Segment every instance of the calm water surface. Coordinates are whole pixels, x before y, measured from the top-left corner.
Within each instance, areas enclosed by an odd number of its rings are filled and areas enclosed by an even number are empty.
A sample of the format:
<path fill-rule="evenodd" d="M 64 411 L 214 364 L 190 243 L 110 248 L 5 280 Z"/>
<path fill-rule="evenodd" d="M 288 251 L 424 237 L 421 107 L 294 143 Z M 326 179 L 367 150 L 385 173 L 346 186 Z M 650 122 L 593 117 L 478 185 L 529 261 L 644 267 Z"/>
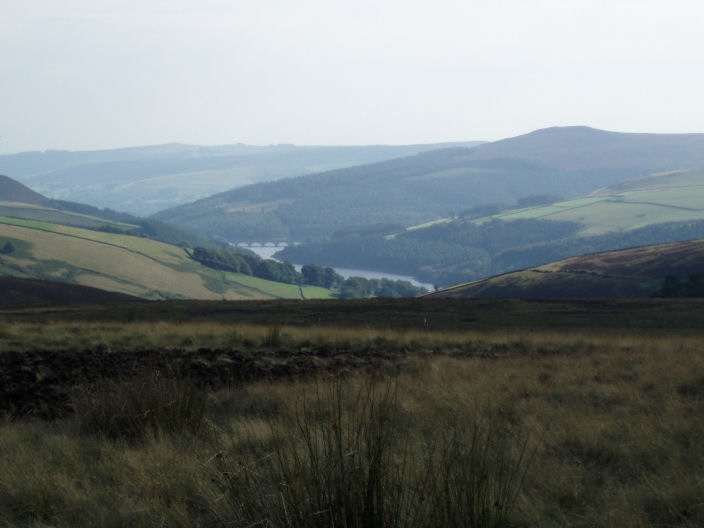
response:
<path fill-rule="evenodd" d="M 345 278 L 352 277 L 360 277 L 368 279 L 380 279 L 385 278 L 391 280 L 403 280 L 408 281 L 417 286 L 424 287 L 430 291 L 433 291 L 433 285 L 426 283 L 422 283 L 410 276 L 401 275 L 388 273 L 348 268 L 340 268 L 334 267 L 336 272 Z M 264 247 L 249 247 L 245 248 L 254 252 L 261 257 L 267 259 L 272 259 L 274 253 L 284 248 L 281 247 Z M 294 264 L 295 268 L 299 271 L 303 265 Z"/>

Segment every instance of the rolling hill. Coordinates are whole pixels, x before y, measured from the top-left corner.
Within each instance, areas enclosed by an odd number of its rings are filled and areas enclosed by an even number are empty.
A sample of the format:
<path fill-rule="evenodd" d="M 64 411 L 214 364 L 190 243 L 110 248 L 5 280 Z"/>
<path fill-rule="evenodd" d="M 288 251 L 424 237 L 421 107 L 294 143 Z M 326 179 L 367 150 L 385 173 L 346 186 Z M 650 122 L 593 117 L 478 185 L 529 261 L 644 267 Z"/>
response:
<path fill-rule="evenodd" d="M 552 299 L 585 298 L 647 297 L 657 292 L 668 276 L 683 277 L 704 271 L 704 239 L 638 247 L 590 254 L 561 260 L 456 286 L 426 295 L 432 298 L 538 298 Z"/>
<path fill-rule="evenodd" d="M 239 274 L 219 271 L 208 268 L 191 259 L 187 249 L 146 238 L 91 230 L 32 220 L 0 217 L 0 248 L 5 248 L 0 255 L 0 275 L 67 282 L 149 299 L 251 299 L 274 298 L 326 298 L 332 294 L 329 289 L 278 283 Z"/>
<path fill-rule="evenodd" d="M 12 277 L 0 276 L 0 304 L 7 305 L 19 305 L 49 303 L 53 305 L 63 303 L 111 303 L 125 301 L 135 301 L 139 299 L 132 296 L 74 284 Z"/>
<path fill-rule="evenodd" d="M 510 203 L 529 195 L 549 193 L 572 198 L 627 179 L 641 177 L 660 171 L 688 169 L 704 165 L 704 134 L 632 134 L 609 132 L 583 127 L 567 127 L 540 130 L 521 136 L 468 148 L 451 148 L 421 153 L 414 156 L 294 178 L 247 186 L 157 213 L 153 217 L 211 235 L 216 234 L 233 241 L 272 239 L 300 240 L 330 236 L 336 231 L 353 226 L 389 223 L 411 225 L 431 221 L 474 206 L 499 202 Z"/>
<path fill-rule="evenodd" d="M 144 216 L 165 208 L 247 184 L 306 174 L 405 156 L 454 144 L 389 146 L 362 146 L 340 147 L 279 145 L 255 146 L 240 144 L 208 147 L 194 145 L 169 144 L 165 145 L 79 152 L 57 151 L 31 152 L 0 156 L 0 173 L 6 174 L 55 199 L 82 202 Z M 480 142 L 457 143 L 457 145 L 475 145 Z"/>
<path fill-rule="evenodd" d="M 656 223 L 675 222 L 704 219 L 704 168 L 674 171 L 654 174 L 639 178 L 625 180 L 597 190 L 582 198 L 554 203 L 549 205 L 507 211 L 488 217 L 474 219 L 474 223 L 481 223 L 491 218 L 504 220 L 527 219 L 544 219 L 575 222 L 582 226 L 580 233 L 583 236 L 596 235 L 616 231 L 625 231 L 635 229 Z"/>
<path fill-rule="evenodd" d="M 581 198 L 531 207 L 511 208 L 501 211 L 498 206 L 472 208 L 456 216 L 405 228 L 387 226 L 385 231 L 375 233 L 370 230 L 339 233 L 327 240 L 310 242 L 286 248 L 277 256 L 294 262 L 313 261 L 332 266 L 351 267 L 409 274 L 425 281 L 440 285 L 464 282 L 586 253 L 704 237 L 704 169 L 691 169 L 655 174 L 640 178 L 625 180 L 598 190 Z M 484 211 L 495 212 L 487 216 L 480 216 Z"/>
<path fill-rule="evenodd" d="M 135 220 L 136 225 L 53 207 L 59 205 L 100 213 L 95 208 L 51 200 L 6 177 L 0 177 L 0 275 L 7 277 L 38 279 L 101 289 L 110 292 L 151 299 L 184 298 L 199 299 L 326 298 L 332 295 L 329 289 L 275 282 L 242 274 L 218 271 L 202 265 L 190 257 L 189 249 L 156 240 L 144 236 L 152 222 L 113 212 L 113 216 Z M 89 290 L 60 285 L 49 286 L 45 283 L 35 287 L 30 283 L 13 283 L 12 291 L 18 299 L 33 300 L 41 299 L 43 295 L 65 295 L 67 299 L 85 295 L 89 300 L 95 297 Z M 179 235 L 179 230 L 157 225 L 167 235 Z"/>

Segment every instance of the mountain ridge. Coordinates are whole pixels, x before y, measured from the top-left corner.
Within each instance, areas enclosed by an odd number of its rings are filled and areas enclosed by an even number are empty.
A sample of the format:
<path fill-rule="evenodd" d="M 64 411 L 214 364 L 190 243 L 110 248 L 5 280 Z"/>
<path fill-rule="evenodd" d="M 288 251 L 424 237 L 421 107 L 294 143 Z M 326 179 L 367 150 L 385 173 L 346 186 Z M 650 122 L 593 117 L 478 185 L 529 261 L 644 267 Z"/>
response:
<path fill-rule="evenodd" d="M 469 207 L 499 202 L 510 203 L 528 195 L 546 193 L 570 197 L 580 196 L 626 179 L 645 176 L 654 172 L 704 166 L 704 134 L 637 134 L 602 131 L 585 127 L 545 128 L 525 135 L 476 146 L 436 150 L 387 161 L 242 187 L 155 213 L 154 217 L 205 233 L 218 235 L 233 241 L 262 238 L 301 240 L 329 236 L 337 230 L 351 226 L 382 223 L 421 224 Z"/>

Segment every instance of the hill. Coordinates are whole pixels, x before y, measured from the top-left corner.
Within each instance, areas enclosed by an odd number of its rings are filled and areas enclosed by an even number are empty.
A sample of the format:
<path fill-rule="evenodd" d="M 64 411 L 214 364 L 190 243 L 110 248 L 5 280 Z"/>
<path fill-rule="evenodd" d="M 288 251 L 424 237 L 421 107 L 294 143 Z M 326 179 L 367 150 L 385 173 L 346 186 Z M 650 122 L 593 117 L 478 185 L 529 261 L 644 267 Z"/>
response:
<path fill-rule="evenodd" d="M 602 234 L 614 231 L 623 231 L 635 229 L 656 223 L 675 222 L 704 219 L 704 168 L 674 171 L 654 174 L 639 178 L 624 180 L 597 190 L 582 198 L 554 203 L 550 205 L 510 210 L 490 216 L 491 218 L 504 220 L 527 219 L 540 219 L 575 222 L 580 224 L 582 236 Z M 477 223 L 487 221 L 489 216 L 473 220 Z"/>
<path fill-rule="evenodd" d="M 535 298 L 558 299 L 581 298 L 620 298 L 649 297 L 659 290 L 667 276 L 684 277 L 701 272 L 704 267 L 704 240 L 699 239 L 596 253 L 566 259 L 534 267 L 456 286 L 426 295 L 432 298 Z"/>
<path fill-rule="evenodd" d="M 28 204 L 39 206 L 49 205 L 52 201 L 15 180 L 6 176 L 0 175 L 0 201 L 7 202 L 12 202 Z"/>
<path fill-rule="evenodd" d="M 150 299 L 186 298 L 199 299 L 324 298 L 332 294 L 328 289 L 274 282 L 242 274 L 219 271 L 204 266 L 192 259 L 187 249 L 142 237 L 84 229 L 47 222 L 0 217 L 0 275 L 73 283 Z"/>
<path fill-rule="evenodd" d="M 63 303 L 113 303 L 123 301 L 137 300 L 136 297 L 75 284 L 0 276 L 0 304 L 10 305 L 43 304 L 49 303 L 53 305 Z"/>
<path fill-rule="evenodd" d="M 456 216 L 406 228 L 388 225 L 385 231 L 375 233 L 370 230 L 339 232 L 329 239 L 285 248 L 278 256 L 293 262 L 316 261 L 326 265 L 404 273 L 435 284 L 444 285 L 478 279 L 581 254 L 704 237 L 704 169 L 692 169 L 657 174 L 623 181 L 600 189 L 582 198 L 526 207 L 479 206 L 462 211 Z M 533 196 L 520 201 L 529 202 L 554 201 L 550 196 Z"/>
<path fill-rule="evenodd" d="M 0 156 L 0 172 L 8 175 L 55 199 L 83 202 L 103 208 L 109 208 L 144 216 L 165 208 L 247 184 L 306 174 L 405 156 L 454 144 L 387 146 L 361 146 L 341 147 L 280 145 L 254 146 L 241 144 L 206 147 L 194 145 L 168 144 L 163 145 L 80 152 L 57 151 L 31 152 Z M 480 142 L 457 143 L 457 145 L 475 145 Z"/>
<path fill-rule="evenodd" d="M 155 220 L 135 218 L 130 215 L 70 202 L 49 200 L 6 177 L 0 186 L 0 235 L 5 234 L 6 238 L 0 237 L 0 274 L 87 284 L 149 298 L 194 298 L 199 299 L 224 298 L 294 298 L 363 297 L 378 295 L 394 297 L 418 295 L 422 291 L 403 281 L 371 280 L 352 278 L 346 280 L 332 270 L 316 266 L 306 266 L 299 272 L 290 264 L 263 259 L 248 250 L 204 241 L 181 230 Z M 26 194 L 42 205 L 14 202 L 2 202 L 3 198 L 11 198 L 9 191 L 14 195 Z M 178 239 L 179 245 L 168 243 Z"/>
<path fill-rule="evenodd" d="M 609 132 L 582 127 L 544 129 L 521 136 L 468 148 L 443 149 L 389 161 L 243 187 L 158 213 L 153 217 L 208 234 L 217 234 L 230 240 L 293 239 L 320 238 L 332 235 L 335 231 L 353 226 L 390 223 L 413 225 L 435 220 L 474 206 L 500 202 L 513 203 L 525 196 L 548 193 L 572 198 L 627 179 L 641 177 L 659 171 L 686 169 L 704 165 L 704 134 L 632 134 Z"/>

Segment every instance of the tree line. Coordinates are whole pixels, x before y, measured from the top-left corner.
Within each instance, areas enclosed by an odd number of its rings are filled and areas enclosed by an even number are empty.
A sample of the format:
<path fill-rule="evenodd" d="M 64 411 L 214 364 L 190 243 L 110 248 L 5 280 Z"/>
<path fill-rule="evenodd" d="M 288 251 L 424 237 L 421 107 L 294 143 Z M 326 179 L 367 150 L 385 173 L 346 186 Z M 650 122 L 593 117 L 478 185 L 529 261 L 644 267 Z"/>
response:
<path fill-rule="evenodd" d="M 305 264 L 299 273 L 290 262 L 280 262 L 270 259 L 264 259 L 251 252 L 230 251 L 219 249 L 196 247 L 191 254 L 193 259 L 210 268 L 253 276 L 263 279 L 291 284 L 317 286 L 335 290 L 338 298 L 395 297 L 412 297 L 428 292 L 423 288 L 417 287 L 408 281 L 400 281 L 385 279 L 369 279 L 358 277 L 344 278 L 332 268 L 315 264 Z"/>

